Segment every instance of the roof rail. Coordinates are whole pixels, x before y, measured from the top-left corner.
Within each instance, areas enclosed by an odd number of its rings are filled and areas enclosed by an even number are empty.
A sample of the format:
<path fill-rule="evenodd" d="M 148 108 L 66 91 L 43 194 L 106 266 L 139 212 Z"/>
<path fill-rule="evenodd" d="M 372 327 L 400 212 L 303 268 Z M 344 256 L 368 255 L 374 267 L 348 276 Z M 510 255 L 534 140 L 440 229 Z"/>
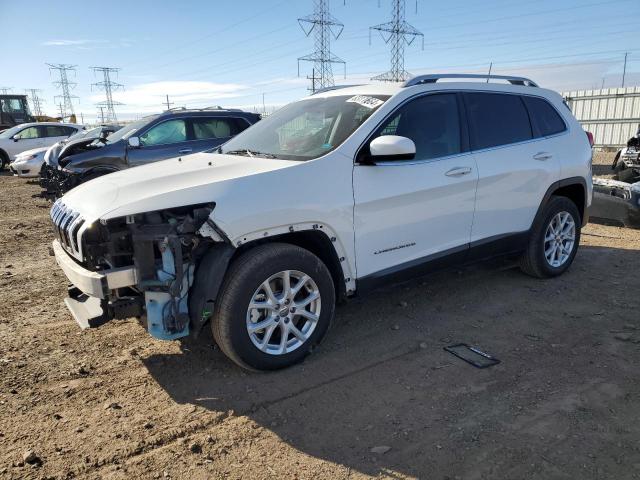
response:
<path fill-rule="evenodd" d="M 358 86 L 362 85 L 360 84 L 351 84 L 349 85 L 341 85 L 331 86 L 319 89 L 312 93 L 312 95 L 323 93 L 334 90 Z"/>
<path fill-rule="evenodd" d="M 486 79 L 487 83 L 491 80 L 505 80 L 514 85 L 528 86 L 533 87 L 539 87 L 536 83 L 525 77 L 520 77 L 496 75 L 474 74 L 430 74 L 426 75 L 421 75 L 408 79 L 402 86 L 406 87 L 423 84 L 434 83 L 441 79 Z"/>

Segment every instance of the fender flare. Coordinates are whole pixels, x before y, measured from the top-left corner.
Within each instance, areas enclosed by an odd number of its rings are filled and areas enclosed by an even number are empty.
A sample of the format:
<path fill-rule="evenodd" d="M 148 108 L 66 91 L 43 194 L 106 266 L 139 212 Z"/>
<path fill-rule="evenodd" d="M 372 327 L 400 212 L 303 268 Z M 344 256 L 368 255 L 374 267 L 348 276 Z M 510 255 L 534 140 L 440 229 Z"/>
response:
<path fill-rule="evenodd" d="M 555 182 L 548 188 L 540 204 L 533 221 L 532 226 L 536 224 L 543 212 L 544 208 L 553 194 L 560 188 L 575 185 L 579 185 L 583 187 L 584 195 L 584 209 L 582 213 L 582 226 L 584 227 L 588 222 L 589 215 L 588 212 L 588 192 L 587 183 L 584 177 L 572 177 L 564 179 Z"/>

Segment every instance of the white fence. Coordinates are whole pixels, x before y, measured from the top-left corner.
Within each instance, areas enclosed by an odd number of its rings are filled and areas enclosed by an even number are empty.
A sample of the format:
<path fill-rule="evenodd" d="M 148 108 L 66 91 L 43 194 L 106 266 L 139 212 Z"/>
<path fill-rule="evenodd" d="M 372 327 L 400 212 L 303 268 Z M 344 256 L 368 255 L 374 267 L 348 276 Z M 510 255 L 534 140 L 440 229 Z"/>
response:
<path fill-rule="evenodd" d="M 640 87 L 628 87 L 624 88 L 612 88 L 596 90 L 587 90 L 566 92 L 562 93 L 570 108 L 585 130 L 593 133 L 596 147 L 619 147 L 625 145 L 628 139 L 636 134 L 640 121 Z"/>

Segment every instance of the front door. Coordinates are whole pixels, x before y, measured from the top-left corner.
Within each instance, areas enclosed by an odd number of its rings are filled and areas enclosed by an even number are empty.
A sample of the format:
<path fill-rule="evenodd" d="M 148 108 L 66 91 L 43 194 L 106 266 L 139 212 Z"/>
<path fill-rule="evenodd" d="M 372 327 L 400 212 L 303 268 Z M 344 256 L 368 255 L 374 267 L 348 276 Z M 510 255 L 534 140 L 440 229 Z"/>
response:
<path fill-rule="evenodd" d="M 44 146 L 44 137 L 43 139 L 37 126 L 30 126 L 23 129 L 15 135 L 12 142 L 7 142 L 7 148 L 10 158 L 12 159 L 18 154 L 25 151 Z"/>
<path fill-rule="evenodd" d="M 410 138 L 416 145 L 416 159 L 380 162 L 375 165 L 355 164 L 353 178 L 355 207 L 354 212 L 355 245 L 358 277 L 379 277 L 398 269 L 418 267 L 424 262 L 452 253 L 464 253 L 468 246 L 473 218 L 478 175 L 474 157 L 465 151 L 465 143 L 461 134 L 458 95 L 453 93 L 427 95 L 411 100 L 402 106 L 388 118 L 369 141 L 380 135 L 397 135 Z"/>

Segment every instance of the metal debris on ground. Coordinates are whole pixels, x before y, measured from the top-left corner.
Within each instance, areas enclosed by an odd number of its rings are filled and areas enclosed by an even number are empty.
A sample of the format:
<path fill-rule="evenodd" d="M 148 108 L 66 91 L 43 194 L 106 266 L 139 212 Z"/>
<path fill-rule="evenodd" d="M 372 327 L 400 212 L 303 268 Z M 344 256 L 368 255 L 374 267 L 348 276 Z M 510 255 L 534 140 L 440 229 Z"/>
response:
<path fill-rule="evenodd" d="M 486 368 L 500 363 L 500 360 L 486 353 L 481 351 L 475 347 L 463 343 L 460 343 L 444 347 L 444 350 L 463 360 L 477 368 Z"/>

